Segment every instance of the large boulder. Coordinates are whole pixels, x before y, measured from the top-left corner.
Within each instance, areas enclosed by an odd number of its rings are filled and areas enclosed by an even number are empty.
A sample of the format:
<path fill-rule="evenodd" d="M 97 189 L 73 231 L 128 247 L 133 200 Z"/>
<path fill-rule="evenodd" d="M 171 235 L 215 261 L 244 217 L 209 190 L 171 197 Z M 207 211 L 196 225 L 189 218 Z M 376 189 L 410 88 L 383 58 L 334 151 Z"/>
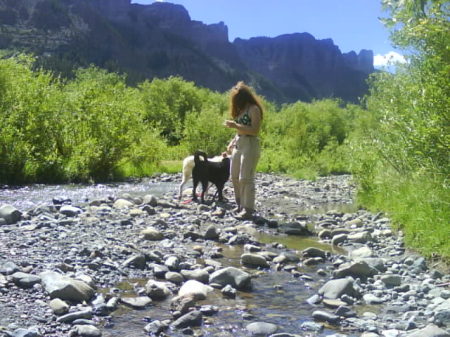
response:
<path fill-rule="evenodd" d="M 8 224 L 13 224 L 21 220 L 22 214 L 22 213 L 13 206 L 11 205 L 6 204 L 1 206 L 0 207 L 0 218 L 4 219 L 7 225 Z"/>
<path fill-rule="evenodd" d="M 218 284 L 223 287 L 229 284 L 233 287 L 237 289 L 244 290 L 251 288 L 251 275 L 240 269 L 233 267 L 228 267 L 216 271 L 210 275 L 209 282 L 211 284 Z"/>
<path fill-rule="evenodd" d="M 319 289 L 318 293 L 325 298 L 332 299 L 337 299 L 341 297 L 341 296 L 345 294 L 349 296 L 356 297 L 360 297 L 359 292 L 355 289 L 353 285 L 353 281 L 349 278 L 343 278 L 331 280 L 326 283 Z"/>
<path fill-rule="evenodd" d="M 56 272 L 50 271 L 45 271 L 38 275 L 42 278 L 42 283 L 45 289 L 49 294 L 51 298 L 58 298 L 62 300 L 66 300 L 70 301 L 77 302 L 87 301 L 92 298 L 95 292 L 93 288 L 84 282 L 62 275 Z"/>

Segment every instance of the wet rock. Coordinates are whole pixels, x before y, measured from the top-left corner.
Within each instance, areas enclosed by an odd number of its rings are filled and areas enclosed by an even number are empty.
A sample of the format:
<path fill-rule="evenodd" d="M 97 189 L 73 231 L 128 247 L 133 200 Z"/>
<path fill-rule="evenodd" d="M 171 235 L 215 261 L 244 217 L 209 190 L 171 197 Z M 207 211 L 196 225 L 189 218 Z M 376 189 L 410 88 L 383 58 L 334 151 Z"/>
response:
<path fill-rule="evenodd" d="M 135 309 L 143 309 L 152 303 L 152 301 L 150 297 L 146 296 L 141 296 L 137 297 L 121 297 L 120 299 L 121 303 L 125 304 L 126 305 Z"/>
<path fill-rule="evenodd" d="M 385 287 L 393 287 L 400 286 L 401 284 L 402 279 L 400 275 L 396 275 L 390 274 L 392 275 L 385 275 L 381 276 L 380 280 L 387 286 Z"/>
<path fill-rule="evenodd" d="M 196 305 L 196 300 L 195 302 L 194 296 L 178 296 L 172 299 L 170 306 L 173 312 L 177 312 L 181 314 L 182 315 L 186 314 L 188 311 Z"/>
<path fill-rule="evenodd" d="M 170 256 L 164 261 L 164 265 L 168 267 L 170 269 L 168 270 L 176 271 L 180 270 L 180 259 L 176 256 Z"/>
<path fill-rule="evenodd" d="M 165 279 L 168 281 L 178 285 L 182 284 L 184 280 L 183 276 L 179 273 L 170 271 L 165 274 Z"/>
<path fill-rule="evenodd" d="M 337 325 L 340 321 L 340 317 L 337 315 L 325 311 L 317 310 L 312 313 L 312 317 L 316 320 L 322 322 L 327 322 L 331 324 Z"/>
<path fill-rule="evenodd" d="M 347 239 L 347 234 L 337 234 L 332 237 L 332 242 L 331 240 L 332 245 L 338 245 L 346 241 Z"/>
<path fill-rule="evenodd" d="M 221 289 L 221 294 L 222 292 L 223 296 L 230 298 L 235 298 L 237 294 L 237 290 L 230 285 L 229 284 L 227 285 Z"/>
<path fill-rule="evenodd" d="M 210 275 L 209 284 L 213 283 L 221 285 L 222 287 L 228 285 L 228 284 L 235 288 L 239 290 L 245 290 L 251 288 L 251 278 L 250 274 L 246 273 L 246 272 L 234 267 L 228 267 L 216 271 Z"/>
<path fill-rule="evenodd" d="M 220 233 L 216 226 L 214 225 L 210 225 L 206 230 L 204 237 L 207 240 L 218 240 L 220 235 Z"/>
<path fill-rule="evenodd" d="M 171 295 L 171 292 L 165 283 L 153 280 L 149 280 L 146 285 L 145 287 L 147 296 L 148 296 L 153 300 L 163 300 L 167 298 L 167 297 Z"/>
<path fill-rule="evenodd" d="M 428 325 L 424 328 L 413 332 L 407 335 L 407 337 L 450 337 L 450 333 L 449 333 L 433 324 L 429 324 L 431 325 Z"/>
<path fill-rule="evenodd" d="M 365 246 L 362 247 L 351 251 L 350 255 L 354 260 L 368 258 L 374 256 L 373 252 L 369 247 Z"/>
<path fill-rule="evenodd" d="M 87 337 L 98 337 L 102 336 L 102 334 L 100 330 L 96 327 L 92 325 L 76 325 L 72 328 L 71 332 L 74 336 Z"/>
<path fill-rule="evenodd" d="M 327 253 L 323 250 L 315 247 L 311 247 L 304 249 L 302 252 L 303 256 L 308 257 L 314 258 L 315 257 L 320 257 L 324 259 L 327 257 Z"/>
<path fill-rule="evenodd" d="M 153 206 L 151 207 L 156 207 L 158 202 L 157 203 L 157 198 L 153 195 L 145 195 L 143 198 L 143 202 L 141 203 L 148 205 Z"/>
<path fill-rule="evenodd" d="M 93 317 L 93 313 L 92 308 L 85 308 L 84 310 L 80 310 L 75 312 L 71 312 L 61 316 L 57 318 L 56 322 L 66 323 L 70 323 L 78 319 L 90 319 Z"/>
<path fill-rule="evenodd" d="M 252 335 L 257 336 L 267 336 L 272 334 L 276 332 L 278 328 L 277 325 L 271 323 L 263 322 L 254 322 L 247 325 L 246 328 Z"/>
<path fill-rule="evenodd" d="M 77 302 L 88 301 L 94 294 L 94 289 L 84 282 L 67 277 L 52 271 L 45 271 L 39 275 L 41 278 L 46 291 L 48 292 L 51 298 L 59 298 L 65 300 Z"/>
<path fill-rule="evenodd" d="M 209 274 L 206 270 L 202 269 L 197 269 L 193 270 L 181 270 L 180 272 L 183 277 L 188 280 L 195 280 L 204 283 L 208 283 L 209 279 Z"/>
<path fill-rule="evenodd" d="M 6 223 L 7 224 L 14 224 L 21 220 L 22 216 L 22 212 L 21 212 L 11 205 L 6 204 L 1 206 L 0 207 L 0 219 L 3 219 Z"/>
<path fill-rule="evenodd" d="M 270 267 L 266 259 L 262 256 L 255 254 L 246 253 L 246 254 L 241 255 L 241 264 L 248 266 L 266 268 Z"/>
<path fill-rule="evenodd" d="M 360 295 L 358 291 L 353 287 L 353 280 L 346 278 L 331 280 L 324 284 L 318 291 L 319 295 L 323 295 L 324 298 L 334 299 L 338 299 L 344 294 L 348 295 L 352 297 L 359 297 Z"/>
<path fill-rule="evenodd" d="M 364 294 L 363 297 L 364 301 L 368 304 L 380 304 L 385 302 L 386 300 L 386 298 L 382 298 L 377 296 L 373 294 Z"/>
<path fill-rule="evenodd" d="M 146 259 L 145 255 L 141 254 L 136 255 L 132 256 L 125 261 L 124 261 L 123 265 L 124 267 L 131 266 L 135 267 L 139 269 L 145 269 L 146 267 Z"/>
<path fill-rule="evenodd" d="M 145 331 L 153 335 L 158 335 L 160 334 L 168 328 L 169 326 L 168 324 L 159 320 L 156 320 L 146 325 L 144 328 Z"/>
<path fill-rule="evenodd" d="M 318 332 L 322 330 L 323 330 L 324 327 L 323 324 L 318 323 L 310 321 L 306 321 L 301 324 L 301 329 L 307 331 L 313 331 Z"/>
<path fill-rule="evenodd" d="M 189 280 L 183 284 L 180 289 L 178 293 L 179 296 L 193 296 L 195 300 L 203 300 L 207 298 L 208 294 L 209 293 L 213 291 L 213 288 L 209 286 L 195 280 Z"/>
<path fill-rule="evenodd" d="M 283 230 L 285 234 L 291 235 L 295 235 L 304 236 L 312 235 L 311 231 L 308 229 L 305 223 L 295 222 L 289 222 L 291 223 L 286 223 L 281 225 L 282 229 Z"/>
<path fill-rule="evenodd" d="M 378 274 L 378 270 L 371 267 L 364 261 L 359 261 L 357 262 L 353 262 L 342 264 L 333 274 L 335 278 L 343 278 L 349 276 L 356 278 L 364 278 L 370 277 L 376 274 Z"/>
<path fill-rule="evenodd" d="M 201 325 L 203 321 L 203 316 L 201 312 L 196 310 L 191 312 L 190 312 L 182 316 L 172 323 L 172 326 L 175 328 L 180 329 L 188 327 L 202 326 Z"/>

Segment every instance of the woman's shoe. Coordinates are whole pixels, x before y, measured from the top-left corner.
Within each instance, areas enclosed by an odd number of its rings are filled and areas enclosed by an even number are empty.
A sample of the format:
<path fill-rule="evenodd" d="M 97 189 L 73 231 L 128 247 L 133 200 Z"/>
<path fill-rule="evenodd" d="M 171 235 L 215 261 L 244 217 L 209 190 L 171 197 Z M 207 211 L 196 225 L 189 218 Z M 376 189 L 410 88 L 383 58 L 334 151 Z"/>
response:
<path fill-rule="evenodd" d="M 237 219 L 240 220 L 249 220 L 253 219 L 253 211 L 248 209 L 244 209 L 234 217 Z"/>

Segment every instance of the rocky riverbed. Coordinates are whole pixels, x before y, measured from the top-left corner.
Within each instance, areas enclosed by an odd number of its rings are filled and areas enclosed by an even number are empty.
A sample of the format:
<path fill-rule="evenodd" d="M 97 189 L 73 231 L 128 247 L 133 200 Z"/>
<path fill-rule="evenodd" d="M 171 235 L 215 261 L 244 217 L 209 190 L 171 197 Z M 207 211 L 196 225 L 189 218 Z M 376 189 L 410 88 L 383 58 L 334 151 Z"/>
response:
<path fill-rule="evenodd" d="M 387 216 L 354 208 L 354 191 L 350 176 L 323 177 L 313 182 L 260 173 L 257 177 L 258 213 L 252 221 L 236 221 L 231 211 L 233 202 L 200 204 L 175 200 L 181 175 L 164 175 L 131 185 L 148 187 L 130 194 L 122 187 L 108 189 L 109 195 L 89 194 L 78 200 L 68 197 L 64 188 L 26 209 L 19 209 L 28 193 L 16 193 L 22 200 L 14 199 L 14 191 L 3 190 L 7 203 L 0 199 L 0 335 L 17 337 L 50 336 L 242 336 L 427 337 L 450 336 L 450 276 L 420 256 L 405 249 L 401 233 L 392 232 Z M 151 188 L 167 182 L 172 187 L 164 193 L 154 194 Z M 231 188 L 226 187 L 225 196 L 232 200 Z"/>

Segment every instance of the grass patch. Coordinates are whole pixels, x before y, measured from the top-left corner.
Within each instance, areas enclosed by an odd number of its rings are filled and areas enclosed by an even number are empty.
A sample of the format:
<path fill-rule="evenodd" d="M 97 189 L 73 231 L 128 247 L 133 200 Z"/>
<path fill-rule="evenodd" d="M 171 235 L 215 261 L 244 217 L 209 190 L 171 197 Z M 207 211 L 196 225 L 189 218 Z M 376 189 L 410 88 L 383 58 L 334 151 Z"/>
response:
<path fill-rule="evenodd" d="M 405 244 L 429 258 L 441 257 L 445 262 L 450 262 L 450 204 L 448 187 L 444 185 L 442 180 L 430 178 L 419 174 L 405 177 L 391 172 L 383 174 L 378 183 L 375 183 L 371 191 L 359 191 L 358 201 L 371 210 L 383 210 L 392 219 L 394 230 L 403 230 L 405 237 Z"/>

